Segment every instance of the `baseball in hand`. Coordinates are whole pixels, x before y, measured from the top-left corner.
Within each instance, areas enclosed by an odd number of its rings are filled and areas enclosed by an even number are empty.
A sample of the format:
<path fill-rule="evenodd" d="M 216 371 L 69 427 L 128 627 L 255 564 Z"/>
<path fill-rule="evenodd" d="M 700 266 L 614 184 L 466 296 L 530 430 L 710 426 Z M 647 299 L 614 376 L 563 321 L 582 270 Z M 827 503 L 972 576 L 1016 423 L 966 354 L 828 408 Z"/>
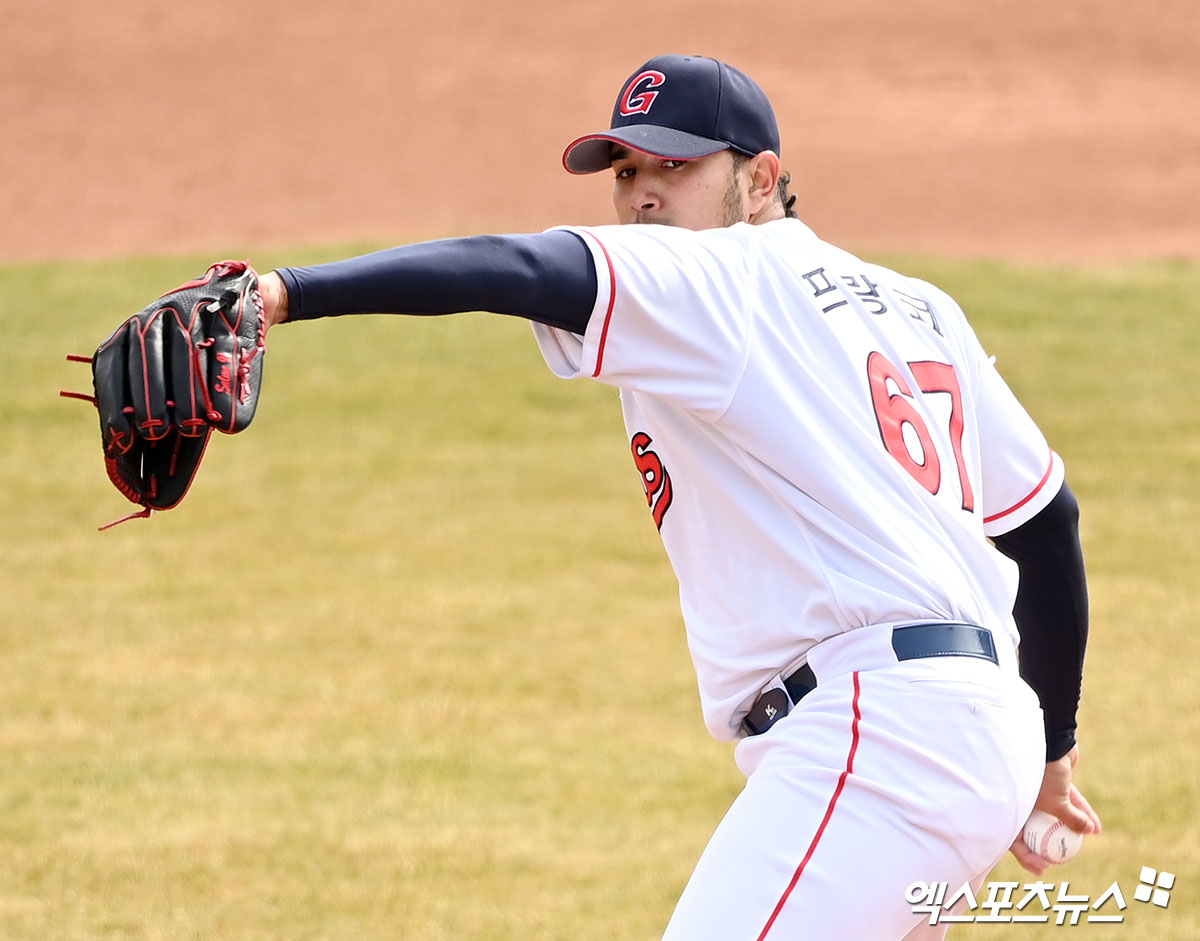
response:
<path fill-rule="evenodd" d="M 1033 852 L 1054 864 L 1064 863 L 1074 857 L 1082 846 L 1083 835 L 1071 829 L 1060 819 L 1044 811 L 1034 810 L 1024 828 L 1023 837 L 1026 846 Z"/>

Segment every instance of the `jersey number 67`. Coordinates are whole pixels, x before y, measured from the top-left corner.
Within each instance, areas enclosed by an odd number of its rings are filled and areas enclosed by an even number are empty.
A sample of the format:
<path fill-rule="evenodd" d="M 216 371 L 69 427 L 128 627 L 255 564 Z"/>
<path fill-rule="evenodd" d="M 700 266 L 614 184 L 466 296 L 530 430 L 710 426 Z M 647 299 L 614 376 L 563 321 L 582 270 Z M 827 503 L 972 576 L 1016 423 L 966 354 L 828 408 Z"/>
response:
<path fill-rule="evenodd" d="M 889 454 L 929 493 L 936 495 L 941 488 L 941 463 L 929 426 L 914 404 L 915 396 L 903 373 L 880 352 L 872 352 L 867 361 L 867 372 L 874 410 L 882 441 Z M 950 396 L 949 438 L 957 468 L 962 495 L 962 510 L 974 512 L 974 496 L 963 455 L 964 418 L 961 391 L 955 370 L 950 364 L 934 361 L 909 362 L 908 367 L 922 394 L 943 393 Z M 906 439 L 905 427 L 915 436 L 921 449 L 920 461 L 915 457 Z"/>

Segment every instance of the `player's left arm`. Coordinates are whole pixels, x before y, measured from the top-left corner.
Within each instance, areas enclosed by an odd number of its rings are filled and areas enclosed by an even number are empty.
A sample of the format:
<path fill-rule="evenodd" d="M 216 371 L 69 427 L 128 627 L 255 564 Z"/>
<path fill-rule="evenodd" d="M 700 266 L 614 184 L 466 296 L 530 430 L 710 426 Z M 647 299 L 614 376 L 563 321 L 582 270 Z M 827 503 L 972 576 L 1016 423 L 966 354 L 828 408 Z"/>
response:
<path fill-rule="evenodd" d="M 1089 624 L 1089 609 L 1087 583 L 1078 525 L 1080 507 L 1065 481 L 1050 502 L 1028 521 L 1010 531 L 993 537 L 994 546 L 1017 564 L 1021 574 L 1013 612 L 1021 637 L 1020 674 L 1038 695 L 1045 715 L 1047 762 L 1054 761 L 1066 755 L 1076 744 L 1077 718 Z"/>
<path fill-rule="evenodd" d="M 1017 564 L 1021 575 L 1013 613 L 1021 636 L 1020 674 L 1039 696 L 1045 718 L 1047 765 L 1036 807 L 1057 816 L 1075 831 L 1090 833 L 1100 831 L 1101 820 L 1073 782 L 1073 772 L 1078 756 L 1076 712 L 1079 704 L 1089 623 L 1087 583 L 1078 527 L 1080 507 L 1065 481 L 1054 498 L 1037 514 L 1014 530 L 992 537 L 997 548 Z M 1028 851 L 1019 837 L 1012 850 L 1024 867 L 1040 875 L 1046 862 Z"/>

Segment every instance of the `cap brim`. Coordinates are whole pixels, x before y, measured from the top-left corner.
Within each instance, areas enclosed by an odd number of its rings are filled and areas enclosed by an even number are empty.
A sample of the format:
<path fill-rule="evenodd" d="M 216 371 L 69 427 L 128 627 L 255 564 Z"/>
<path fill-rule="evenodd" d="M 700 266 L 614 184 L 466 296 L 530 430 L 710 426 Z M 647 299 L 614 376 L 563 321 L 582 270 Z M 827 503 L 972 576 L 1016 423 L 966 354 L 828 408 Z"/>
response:
<path fill-rule="evenodd" d="M 637 124 L 584 136 L 572 142 L 563 153 L 563 165 L 570 173 L 587 174 L 606 169 L 612 165 L 611 152 L 613 144 L 623 145 L 644 153 L 669 159 L 684 160 L 695 159 L 730 148 L 728 143 L 707 138 L 659 125 Z"/>

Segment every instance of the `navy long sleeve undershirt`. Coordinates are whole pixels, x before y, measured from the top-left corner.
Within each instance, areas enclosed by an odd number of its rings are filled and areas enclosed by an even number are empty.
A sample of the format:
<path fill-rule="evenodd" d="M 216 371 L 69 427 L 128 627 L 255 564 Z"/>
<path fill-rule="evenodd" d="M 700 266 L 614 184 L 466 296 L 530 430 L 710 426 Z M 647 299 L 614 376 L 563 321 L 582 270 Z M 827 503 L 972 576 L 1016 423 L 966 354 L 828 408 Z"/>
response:
<path fill-rule="evenodd" d="M 568 231 L 558 230 L 538 234 L 477 236 L 406 245 L 350 259 L 315 266 L 278 269 L 289 294 L 289 320 L 305 320 L 345 314 L 384 313 L 435 315 L 473 311 L 485 311 L 522 317 L 581 334 L 585 331 L 597 295 L 596 269 L 591 253 L 580 237 Z"/>
<path fill-rule="evenodd" d="M 1089 608 L 1085 569 L 1078 531 L 1079 506 L 1065 482 L 1054 499 L 1027 523 L 993 540 L 997 548 L 1017 564 L 1021 575 L 1013 613 L 1021 636 L 1020 655 L 1020 674 L 1039 696 L 1044 713 L 1048 761 L 1056 760 L 1069 752 L 1076 742 L 1076 718 L 1082 682 L 1083 665 L 1089 625 Z"/>

